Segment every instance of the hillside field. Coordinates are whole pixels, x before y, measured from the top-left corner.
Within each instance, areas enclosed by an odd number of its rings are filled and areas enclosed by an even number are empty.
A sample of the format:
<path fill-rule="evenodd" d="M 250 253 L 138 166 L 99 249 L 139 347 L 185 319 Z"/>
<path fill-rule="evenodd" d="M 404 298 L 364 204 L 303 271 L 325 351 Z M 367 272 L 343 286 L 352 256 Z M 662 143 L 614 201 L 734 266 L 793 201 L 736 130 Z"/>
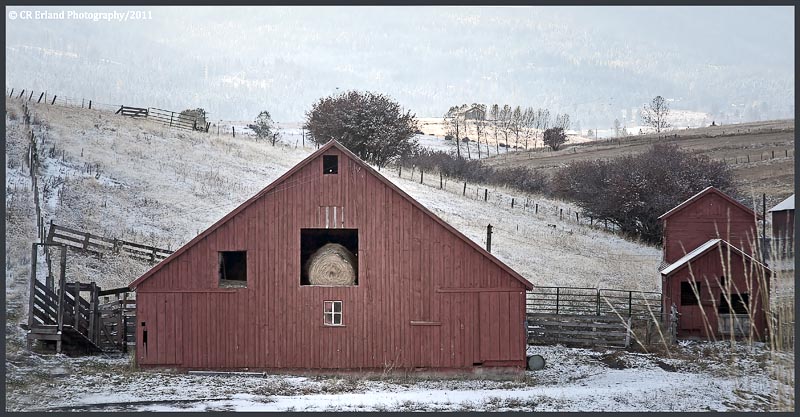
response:
<path fill-rule="evenodd" d="M 572 160 L 612 159 L 619 156 L 643 152 L 655 143 L 673 143 L 686 150 L 714 159 L 727 161 L 733 172 L 735 181 L 741 193 L 749 197 L 760 206 L 762 192 L 767 194 L 767 209 L 794 193 L 794 120 L 771 121 L 670 131 L 665 133 L 626 137 L 621 139 L 603 140 L 573 145 L 568 142 L 561 150 L 554 152 L 541 149 L 534 151 L 506 153 L 484 160 L 485 164 L 492 166 L 524 166 L 552 173 Z"/>

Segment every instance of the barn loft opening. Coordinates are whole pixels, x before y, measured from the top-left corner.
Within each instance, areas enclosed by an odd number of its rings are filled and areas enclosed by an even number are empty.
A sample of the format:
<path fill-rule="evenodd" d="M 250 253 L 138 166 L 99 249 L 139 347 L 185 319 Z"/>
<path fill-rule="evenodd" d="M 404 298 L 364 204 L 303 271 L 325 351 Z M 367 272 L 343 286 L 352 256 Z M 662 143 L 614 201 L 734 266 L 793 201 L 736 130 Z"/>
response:
<path fill-rule="evenodd" d="M 701 291 L 702 287 L 700 282 L 691 282 L 685 281 L 681 283 L 681 289 L 680 300 L 682 306 L 700 305 L 698 297 L 702 295 Z M 695 288 L 693 291 L 693 287 Z"/>
<path fill-rule="evenodd" d="M 338 155 L 323 155 L 323 174 L 338 174 Z"/>
<path fill-rule="evenodd" d="M 358 285 L 358 229 L 330 229 L 309 228 L 301 230 L 301 247 L 300 260 L 301 270 L 300 283 L 304 286 L 349 286 Z"/>
<path fill-rule="evenodd" d="M 220 287 L 246 287 L 247 281 L 247 272 L 246 251 L 221 251 L 219 254 L 219 279 Z"/>

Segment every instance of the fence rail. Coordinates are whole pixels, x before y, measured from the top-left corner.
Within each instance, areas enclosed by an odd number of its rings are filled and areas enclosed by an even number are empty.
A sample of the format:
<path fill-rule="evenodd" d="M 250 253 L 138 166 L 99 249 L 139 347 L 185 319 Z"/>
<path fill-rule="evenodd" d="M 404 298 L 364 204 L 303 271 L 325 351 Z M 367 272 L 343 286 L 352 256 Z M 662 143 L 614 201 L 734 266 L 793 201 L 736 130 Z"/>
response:
<path fill-rule="evenodd" d="M 537 287 L 527 293 L 526 306 L 526 311 L 531 314 L 580 315 L 650 318 L 661 319 L 661 294 L 657 292 L 649 292 L 622 290 L 572 287 Z"/>
<path fill-rule="evenodd" d="M 173 253 L 173 251 L 169 250 L 122 240 L 103 237 L 86 232 L 62 226 L 55 224 L 51 221 L 47 237 L 47 243 L 56 244 L 64 244 L 71 247 L 87 251 L 101 254 L 105 252 L 122 253 L 134 258 L 148 261 L 154 263 L 159 262 Z"/>

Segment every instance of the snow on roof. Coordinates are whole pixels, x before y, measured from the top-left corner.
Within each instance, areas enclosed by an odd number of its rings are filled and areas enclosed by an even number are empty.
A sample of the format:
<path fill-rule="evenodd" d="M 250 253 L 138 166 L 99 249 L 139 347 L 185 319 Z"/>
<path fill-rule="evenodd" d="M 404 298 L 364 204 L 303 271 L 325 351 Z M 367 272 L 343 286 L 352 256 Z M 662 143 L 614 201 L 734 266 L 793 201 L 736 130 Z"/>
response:
<path fill-rule="evenodd" d="M 660 271 L 662 275 L 669 275 L 691 261 L 697 258 L 713 247 L 720 244 L 724 244 L 737 253 L 753 262 L 761 263 L 749 255 L 722 239 L 716 238 L 708 241 L 690 252 L 670 265 Z"/>
<path fill-rule="evenodd" d="M 794 199 L 795 195 L 794 194 L 784 200 L 780 203 L 769 210 L 767 211 L 769 212 L 789 210 L 794 210 Z"/>
<path fill-rule="evenodd" d="M 722 239 L 716 238 L 708 241 L 702 245 L 691 251 L 675 262 L 660 271 L 662 275 L 668 275 L 676 270 L 688 262 L 692 260 L 707 250 L 722 241 Z"/>

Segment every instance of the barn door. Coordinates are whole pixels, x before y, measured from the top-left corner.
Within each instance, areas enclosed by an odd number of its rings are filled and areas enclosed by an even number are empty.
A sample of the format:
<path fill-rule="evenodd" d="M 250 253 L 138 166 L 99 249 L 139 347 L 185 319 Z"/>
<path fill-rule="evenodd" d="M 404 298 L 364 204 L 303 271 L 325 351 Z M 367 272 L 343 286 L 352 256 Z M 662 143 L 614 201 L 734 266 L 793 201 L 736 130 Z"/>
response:
<path fill-rule="evenodd" d="M 522 346 L 524 337 L 523 330 L 524 314 L 520 315 L 520 297 L 517 292 L 506 292 L 495 291 L 491 292 L 481 292 L 479 298 L 479 321 L 480 359 L 482 363 L 491 362 L 517 361 L 524 359 L 524 350 Z"/>

